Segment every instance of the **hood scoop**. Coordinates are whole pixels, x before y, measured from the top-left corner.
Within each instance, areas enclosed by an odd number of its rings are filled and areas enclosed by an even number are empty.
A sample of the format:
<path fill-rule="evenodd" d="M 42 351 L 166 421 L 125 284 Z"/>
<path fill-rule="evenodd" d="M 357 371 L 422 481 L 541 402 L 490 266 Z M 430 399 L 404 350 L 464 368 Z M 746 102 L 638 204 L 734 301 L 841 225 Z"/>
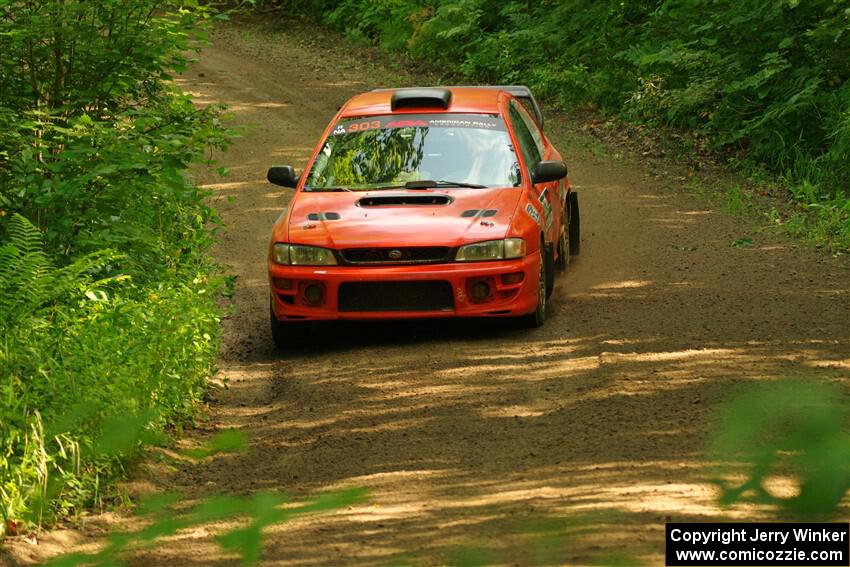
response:
<path fill-rule="evenodd" d="M 410 205 L 419 206 L 449 205 L 453 200 L 449 195 L 419 195 L 397 194 L 395 195 L 390 195 L 370 196 L 361 198 L 357 203 L 358 206 L 363 207 L 402 206 Z"/>

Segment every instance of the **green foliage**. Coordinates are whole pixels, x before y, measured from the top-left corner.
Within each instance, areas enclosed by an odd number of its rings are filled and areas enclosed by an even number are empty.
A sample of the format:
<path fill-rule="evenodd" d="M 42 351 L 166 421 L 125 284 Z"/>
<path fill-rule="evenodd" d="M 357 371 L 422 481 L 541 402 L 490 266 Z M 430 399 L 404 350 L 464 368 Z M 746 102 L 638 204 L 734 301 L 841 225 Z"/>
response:
<path fill-rule="evenodd" d="M 848 198 L 847 130 L 848 95 L 846 81 L 850 75 L 850 13 L 846 2 L 824 1 L 728 1 L 665 1 L 653 15 L 651 26 L 647 27 L 641 43 L 624 52 L 623 59 L 633 65 L 642 77 L 653 77 L 659 86 L 655 96 L 631 98 L 631 110 L 660 122 L 697 129 L 711 137 L 719 145 L 745 147 L 755 160 L 781 172 L 799 173 L 815 160 L 833 166 L 816 168 L 823 174 L 820 191 L 827 195 L 837 190 Z"/>
<path fill-rule="evenodd" d="M 549 102 L 571 108 L 585 106 L 630 120 L 689 129 L 718 148 L 737 152 L 749 162 L 786 178 L 791 198 L 799 199 L 837 238 L 838 247 L 850 241 L 850 215 L 844 206 L 850 198 L 850 4 L 845 0 L 644 0 L 625 2 L 570 0 L 533 2 L 484 0 L 350 0 L 309 3 L 293 0 L 269 0 L 287 13 L 302 14 L 341 29 L 352 37 L 393 50 L 406 50 L 411 56 L 446 67 L 466 81 L 488 83 L 526 83 Z M 816 189 L 802 198 L 796 188 L 807 182 Z M 829 207 L 827 215 L 816 206 Z"/>
<path fill-rule="evenodd" d="M 175 268 L 187 250 L 207 244 L 206 224 L 216 221 L 215 213 L 203 204 L 204 195 L 191 185 L 182 172 L 190 162 L 200 156 L 207 143 L 223 143 L 223 132 L 213 107 L 195 111 L 188 97 L 176 94 L 153 106 L 127 111 L 106 120 L 95 120 L 86 115 L 69 119 L 33 112 L 23 114 L 23 120 L 2 128 L 11 135 L 17 135 L 22 150 L 0 163 L 0 208 L 20 213 L 37 222 L 44 231 L 47 245 L 52 254 L 70 257 L 97 249 L 105 245 L 124 253 L 124 271 L 141 278 L 154 279 L 161 277 L 162 270 Z M 39 146 L 25 145 L 28 140 Z"/>
<path fill-rule="evenodd" d="M 118 532 L 110 534 L 108 543 L 103 550 L 92 554 L 78 553 L 64 555 L 48 563 L 52 567 L 105 566 L 125 565 L 124 557 L 128 554 L 149 548 L 183 530 L 224 520 L 231 521 L 237 520 L 244 524 L 219 535 L 217 540 L 222 551 L 238 555 L 244 565 L 253 565 L 259 561 L 262 550 L 265 528 L 287 522 L 300 516 L 336 510 L 362 502 L 367 497 L 364 490 L 354 488 L 321 495 L 306 503 L 282 508 L 288 501 L 284 495 L 275 492 L 261 493 L 247 497 L 217 496 L 205 500 L 188 511 L 175 516 L 171 506 L 180 501 L 181 495 L 176 493 L 156 495 L 140 503 L 138 515 L 149 522 L 146 527 L 133 532 Z"/>
<path fill-rule="evenodd" d="M 67 115 L 100 115 L 135 107 L 139 101 L 158 98 L 167 88 L 162 79 L 168 78 L 170 72 L 182 70 L 186 62 L 184 53 L 203 33 L 202 22 L 211 16 L 196 0 L 101 0 L 97 2 L 1 0 L 0 5 L 0 33 L 3 49 L 0 58 L 0 100 L 5 107 L 19 109 L 60 110 Z"/>
<path fill-rule="evenodd" d="M 214 13 L 194 0 L 85 1 L 81 0 L 0 0 L 0 316 L 0 509 L 6 526 L 33 524 L 101 502 L 110 489 L 106 480 L 122 473 L 124 463 L 146 443 L 159 441 L 164 430 L 194 419 L 217 358 L 220 308 L 217 299 L 228 286 L 206 254 L 218 218 L 184 171 L 211 146 L 225 147 L 229 135 L 220 123 L 220 107 L 197 108 L 167 80 L 186 65 L 186 55 L 202 37 Z"/>
<path fill-rule="evenodd" d="M 718 463 L 715 482 L 722 490 L 721 503 L 727 505 L 740 501 L 758 502 L 775 506 L 791 516 L 806 519 L 825 517 L 834 514 L 850 489 L 850 437 L 845 430 L 848 416 L 845 404 L 841 402 L 843 392 L 836 388 L 797 381 L 785 381 L 767 386 L 752 387 L 738 394 L 719 412 L 713 442 L 714 460 Z M 793 495 L 774 495 L 765 484 L 772 475 L 792 476 L 798 492 Z M 744 469 L 748 478 L 742 483 L 730 482 L 727 477 Z"/>

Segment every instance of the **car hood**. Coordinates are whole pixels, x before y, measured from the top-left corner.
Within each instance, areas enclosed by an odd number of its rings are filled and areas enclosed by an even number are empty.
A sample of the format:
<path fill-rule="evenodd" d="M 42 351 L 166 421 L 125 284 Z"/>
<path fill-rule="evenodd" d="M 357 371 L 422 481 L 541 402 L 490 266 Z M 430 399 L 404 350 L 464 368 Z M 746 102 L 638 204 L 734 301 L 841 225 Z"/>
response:
<path fill-rule="evenodd" d="M 288 242 L 338 249 L 372 247 L 441 246 L 458 246 L 471 242 L 504 238 L 510 225 L 522 192 L 519 188 L 420 190 L 392 190 L 361 192 L 302 192 L 297 194 L 289 215 Z"/>

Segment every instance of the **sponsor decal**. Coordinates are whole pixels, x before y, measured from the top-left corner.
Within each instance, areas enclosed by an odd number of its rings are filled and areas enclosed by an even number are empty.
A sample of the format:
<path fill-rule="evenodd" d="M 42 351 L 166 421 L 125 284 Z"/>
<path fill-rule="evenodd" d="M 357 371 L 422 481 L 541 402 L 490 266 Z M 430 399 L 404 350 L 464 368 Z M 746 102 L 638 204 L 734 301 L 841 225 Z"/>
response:
<path fill-rule="evenodd" d="M 539 214 L 536 210 L 531 203 L 528 203 L 525 209 L 528 214 L 533 218 L 535 222 L 539 225 L 541 224 L 541 219 Z"/>
<path fill-rule="evenodd" d="M 341 135 L 346 133 L 345 125 L 341 124 L 337 124 L 332 134 L 333 135 Z"/>
<path fill-rule="evenodd" d="M 395 128 L 418 127 L 427 127 L 428 123 L 423 120 L 397 120 L 395 121 L 391 121 L 384 125 L 384 128 Z"/>
<path fill-rule="evenodd" d="M 456 127 L 482 129 L 495 129 L 498 124 L 494 121 L 487 121 L 475 119 L 467 119 L 447 117 L 442 117 L 429 120 L 429 126 L 436 127 Z"/>

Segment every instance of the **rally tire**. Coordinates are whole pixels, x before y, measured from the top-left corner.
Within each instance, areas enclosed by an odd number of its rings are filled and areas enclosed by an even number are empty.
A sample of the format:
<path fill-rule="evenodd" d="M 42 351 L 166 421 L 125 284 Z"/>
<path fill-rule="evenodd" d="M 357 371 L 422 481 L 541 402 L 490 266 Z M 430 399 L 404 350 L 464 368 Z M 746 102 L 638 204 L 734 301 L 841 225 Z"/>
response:
<path fill-rule="evenodd" d="M 546 254 L 546 248 L 541 241 L 540 252 L 540 265 L 537 286 L 537 291 L 538 301 L 535 311 L 527 315 L 520 318 L 520 322 L 524 328 L 536 328 L 540 327 L 545 323 L 547 312 L 547 296 L 546 292 L 547 270 L 547 264 L 546 257 L 551 255 Z"/>

